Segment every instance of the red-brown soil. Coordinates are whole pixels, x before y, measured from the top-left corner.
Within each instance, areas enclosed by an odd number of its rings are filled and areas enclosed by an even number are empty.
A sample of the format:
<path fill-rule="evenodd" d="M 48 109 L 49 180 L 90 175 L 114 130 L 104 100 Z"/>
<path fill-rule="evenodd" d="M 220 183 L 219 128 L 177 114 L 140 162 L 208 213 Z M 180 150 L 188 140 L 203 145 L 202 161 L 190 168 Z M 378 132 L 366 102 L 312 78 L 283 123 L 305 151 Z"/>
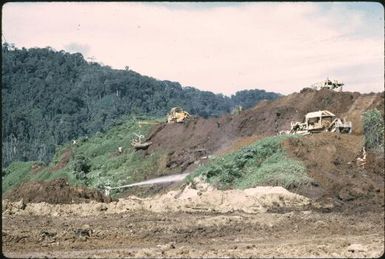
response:
<path fill-rule="evenodd" d="M 296 192 L 311 198 L 316 201 L 330 202 L 333 206 L 348 209 L 353 209 L 370 210 L 368 209 L 380 210 L 384 209 L 384 161 L 383 155 L 372 152 L 368 152 L 367 163 L 364 167 L 357 165 L 357 158 L 362 156 L 363 138 L 362 136 L 343 134 L 320 133 L 299 138 L 293 138 L 286 140 L 283 144 L 284 148 L 293 158 L 304 162 L 307 169 L 308 174 L 313 180 L 311 185 L 298 188 Z"/>
<path fill-rule="evenodd" d="M 194 118 L 183 123 L 173 124 L 162 123 L 153 128 L 147 139 L 153 143 L 146 152 L 151 153 L 155 151 L 168 152 L 168 160 L 166 168 L 164 168 L 165 174 L 170 174 L 187 170 L 189 166 L 202 157 L 213 154 L 227 153 L 250 143 L 246 139 L 257 139 L 267 136 L 275 135 L 281 130 L 290 130 L 290 121 L 302 121 L 306 113 L 319 110 L 328 110 L 341 118 L 345 118 L 353 123 L 353 135 L 361 135 L 363 131 L 361 114 L 370 108 L 376 108 L 383 112 L 384 104 L 384 93 L 361 94 L 356 92 L 337 92 L 326 89 L 318 91 L 306 88 L 299 93 L 295 93 L 272 101 L 262 101 L 254 108 L 242 111 L 239 115 L 225 115 L 219 118 Z"/>
<path fill-rule="evenodd" d="M 65 179 L 60 178 L 50 181 L 26 182 L 15 188 L 9 191 L 3 195 L 3 199 L 8 199 L 12 201 L 17 201 L 21 199 L 26 203 L 32 203 L 45 202 L 55 204 L 60 204 L 77 203 L 88 202 L 92 200 L 102 202 L 110 202 L 111 198 L 106 196 L 102 193 L 100 191 L 88 189 L 83 187 L 75 187 L 71 186 L 67 183 Z"/>
<path fill-rule="evenodd" d="M 71 158 L 73 154 L 72 150 L 71 148 L 67 148 L 60 157 L 60 159 L 58 163 L 51 168 L 50 167 L 49 172 L 55 172 L 63 168 L 67 165 Z"/>

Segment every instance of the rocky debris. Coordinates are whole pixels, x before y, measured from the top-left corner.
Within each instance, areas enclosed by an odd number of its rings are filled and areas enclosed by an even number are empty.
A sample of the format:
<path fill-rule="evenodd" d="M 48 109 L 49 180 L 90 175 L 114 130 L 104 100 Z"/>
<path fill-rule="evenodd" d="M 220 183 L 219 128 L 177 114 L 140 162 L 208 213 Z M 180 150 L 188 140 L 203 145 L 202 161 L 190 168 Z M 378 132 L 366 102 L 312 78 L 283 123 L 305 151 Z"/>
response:
<path fill-rule="evenodd" d="M 103 204 L 99 204 L 96 208 L 97 211 L 106 211 L 108 208 L 106 204 L 102 203 Z"/>
<path fill-rule="evenodd" d="M 25 205 L 24 199 L 20 199 L 19 201 L 14 203 L 14 206 L 16 209 L 23 210 L 26 208 L 26 203 Z"/>
<path fill-rule="evenodd" d="M 348 251 L 353 253 L 358 252 L 366 252 L 367 250 L 367 248 L 360 244 L 354 243 L 356 244 L 352 244 L 347 247 L 347 249 Z"/>
<path fill-rule="evenodd" d="M 57 233 L 55 231 L 41 230 L 40 232 L 40 236 L 39 241 L 45 244 L 52 243 L 54 243 L 56 241 L 57 237 Z"/>
<path fill-rule="evenodd" d="M 164 245 L 160 244 L 156 246 L 161 249 L 163 251 L 167 250 L 174 249 L 177 247 L 175 246 L 176 244 L 175 242 L 171 242 L 167 244 L 162 244 Z"/>
<path fill-rule="evenodd" d="M 75 237 L 76 238 L 82 241 L 86 241 L 89 237 L 91 237 L 92 232 L 93 232 L 91 228 L 88 224 L 84 224 L 86 225 L 82 225 L 80 228 L 74 229 L 74 233 Z"/>
<path fill-rule="evenodd" d="M 18 211 L 22 211 L 26 209 L 27 206 L 22 198 L 20 200 L 16 202 L 12 202 L 7 199 L 3 199 L 5 200 L 2 200 L 2 213 L 9 214 L 14 214 L 18 212 Z"/>
<path fill-rule="evenodd" d="M 354 200 L 354 196 L 351 195 L 349 190 L 346 189 L 348 188 L 343 188 L 338 194 L 338 198 L 344 201 L 349 201 Z"/>
<path fill-rule="evenodd" d="M 330 198 L 325 198 L 318 201 L 315 201 L 311 203 L 312 208 L 318 210 L 325 212 L 330 212 L 335 206 L 333 200 Z"/>

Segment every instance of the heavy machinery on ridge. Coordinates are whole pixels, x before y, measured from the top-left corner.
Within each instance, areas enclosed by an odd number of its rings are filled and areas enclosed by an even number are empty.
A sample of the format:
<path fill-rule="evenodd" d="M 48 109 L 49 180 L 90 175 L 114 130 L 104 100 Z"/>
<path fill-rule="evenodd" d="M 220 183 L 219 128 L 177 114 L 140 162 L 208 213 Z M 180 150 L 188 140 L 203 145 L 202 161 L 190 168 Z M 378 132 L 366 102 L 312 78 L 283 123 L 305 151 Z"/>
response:
<path fill-rule="evenodd" d="M 172 123 L 176 122 L 179 123 L 183 122 L 188 119 L 190 118 L 190 114 L 182 109 L 181 107 L 173 107 L 170 111 L 167 116 L 167 123 Z"/>
<path fill-rule="evenodd" d="M 311 88 L 318 90 L 325 89 L 323 88 L 330 89 L 336 91 L 340 91 L 341 93 L 343 85 L 345 84 L 336 80 L 333 81 L 328 78 L 325 81 L 319 82 L 311 85 Z"/>
<path fill-rule="evenodd" d="M 336 115 L 326 110 L 312 112 L 305 114 L 305 122 L 291 122 L 291 128 L 288 134 L 302 134 L 304 135 L 314 133 L 323 132 L 352 133 L 352 123 L 343 119 L 337 118 Z"/>

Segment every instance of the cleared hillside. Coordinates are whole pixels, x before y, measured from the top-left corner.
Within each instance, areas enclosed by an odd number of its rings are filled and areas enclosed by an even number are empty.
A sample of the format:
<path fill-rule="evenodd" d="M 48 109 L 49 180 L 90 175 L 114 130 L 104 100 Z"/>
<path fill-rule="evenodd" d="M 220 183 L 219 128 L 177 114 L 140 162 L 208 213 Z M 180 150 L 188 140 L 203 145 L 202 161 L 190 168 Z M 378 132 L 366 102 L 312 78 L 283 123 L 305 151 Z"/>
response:
<path fill-rule="evenodd" d="M 337 92 L 325 89 L 320 91 L 305 89 L 299 93 L 295 93 L 272 101 L 263 101 L 253 108 L 243 111 L 238 115 L 225 115 L 219 118 L 196 118 L 183 124 L 169 124 L 163 123 L 153 128 L 147 139 L 153 142 L 149 149 L 149 153 L 161 150 L 169 152 L 167 164 L 175 168 L 179 166 L 184 170 L 195 161 L 200 154 L 196 152 L 203 149 L 206 155 L 216 155 L 236 150 L 245 145 L 252 143 L 256 140 L 267 136 L 276 135 L 279 131 L 290 129 L 290 121 L 303 121 L 306 113 L 319 110 L 328 110 L 340 117 L 352 121 L 353 125 L 353 135 L 362 135 L 362 113 L 370 109 L 376 108 L 382 112 L 384 108 L 384 93 L 376 93 L 363 95 L 356 92 Z"/>
<path fill-rule="evenodd" d="M 127 115 L 149 115 L 157 117 L 164 116 L 173 106 L 182 106 L 191 113 L 204 117 L 217 116 L 229 112 L 236 104 L 247 108 L 255 105 L 261 99 L 274 99 L 280 95 L 262 90 L 249 90 L 241 91 L 230 97 L 206 91 L 201 91 L 192 87 L 183 87 L 178 83 L 144 76 L 131 70 L 118 70 L 92 62 L 87 62 L 80 53 L 70 54 L 63 51 L 55 51 L 49 48 L 14 49 L 3 43 L 2 51 L 2 167 L 6 166 L 13 161 L 39 160 L 48 163 L 55 152 L 56 147 L 81 136 L 90 136 L 98 132 L 104 132 L 112 127 L 117 120 Z"/>

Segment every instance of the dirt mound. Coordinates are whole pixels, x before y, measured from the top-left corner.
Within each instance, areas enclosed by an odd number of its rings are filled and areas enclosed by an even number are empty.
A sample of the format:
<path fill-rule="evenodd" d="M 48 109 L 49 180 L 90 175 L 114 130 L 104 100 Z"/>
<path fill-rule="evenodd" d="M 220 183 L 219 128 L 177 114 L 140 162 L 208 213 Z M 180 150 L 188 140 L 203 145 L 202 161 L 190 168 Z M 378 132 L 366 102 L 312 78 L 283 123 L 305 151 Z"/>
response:
<path fill-rule="evenodd" d="M 150 153 L 159 150 L 168 152 L 167 164 L 164 169 L 166 174 L 185 171 L 194 163 L 198 163 L 209 155 L 231 151 L 249 143 L 245 138 L 253 139 L 276 134 L 280 131 L 290 129 L 290 121 L 302 121 L 306 113 L 319 110 L 329 110 L 339 117 L 344 118 L 353 122 L 353 134 L 362 134 L 361 114 L 368 109 L 376 107 L 380 110 L 384 105 L 384 93 L 362 95 L 357 92 L 337 92 L 326 89 L 318 91 L 306 88 L 299 93 L 295 93 L 272 101 L 262 101 L 254 108 L 243 111 L 238 115 L 225 115 L 219 118 L 195 118 L 182 124 L 161 124 L 154 127 L 146 140 L 153 143 L 146 152 Z"/>
<path fill-rule="evenodd" d="M 295 138 L 289 139 L 284 142 L 284 147 L 293 158 L 303 161 L 307 167 L 308 175 L 314 179 L 313 183 L 309 186 L 303 187 L 297 191 L 301 194 L 316 200 L 324 201 L 328 200 L 335 205 L 360 208 L 364 210 L 373 209 L 383 209 L 384 203 L 384 172 L 383 155 L 369 152 L 367 159 L 367 163 L 364 168 L 359 166 L 356 159 L 362 155 L 363 137 L 357 135 L 321 133 L 300 138 Z"/>
<path fill-rule="evenodd" d="M 3 199 L 8 199 L 11 201 L 18 201 L 22 199 L 27 203 L 32 203 L 45 202 L 53 204 L 62 204 L 88 202 L 92 200 L 100 202 L 110 202 L 111 198 L 106 196 L 101 192 L 96 190 L 92 190 L 82 187 L 75 187 L 71 186 L 67 183 L 65 179 L 61 178 L 46 182 L 42 181 L 34 182 L 28 182 L 24 183 L 8 192 L 3 195 Z"/>
<path fill-rule="evenodd" d="M 293 209 L 302 209 L 311 203 L 306 197 L 292 193 L 281 187 L 263 186 L 241 190 L 228 190 L 224 191 L 218 190 L 212 186 L 197 179 L 195 183 L 187 186 L 181 190 L 177 191 L 173 191 L 150 198 L 140 200 L 140 208 L 151 211 L 160 213 L 167 212 L 183 211 L 187 212 L 210 211 L 225 213 L 237 211 L 249 213 L 259 213 L 268 211 L 270 209 L 280 208 Z M 119 201 L 123 203 L 127 201 L 131 203 L 131 199 Z M 130 207 L 135 207 L 131 204 Z"/>
<path fill-rule="evenodd" d="M 2 212 L 6 214 L 29 215 L 38 215 L 67 216 L 71 215 L 84 216 L 95 215 L 99 213 L 108 214 L 123 213 L 129 211 L 147 211 L 159 213 L 178 212 L 209 212 L 226 213 L 235 211 L 249 213 L 262 213 L 273 210 L 303 210 L 309 208 L 310 204 L 310 200 L 303 196 L 288 191 L 282 187 L 263 186 L 242 190 L 230 190 L 222 191 L 198 180 L 193 185 L 189 185 L 179 190 L 171 191 L 148 198 L 139 198 L 135 196 L 131 196 L 117 201 L 106 204 L 93 201 L 87 204 L 61 204 L 31 203 L 24 207 L 20 206 L 19 202 L 2 205 L 6 208 Z"/>

